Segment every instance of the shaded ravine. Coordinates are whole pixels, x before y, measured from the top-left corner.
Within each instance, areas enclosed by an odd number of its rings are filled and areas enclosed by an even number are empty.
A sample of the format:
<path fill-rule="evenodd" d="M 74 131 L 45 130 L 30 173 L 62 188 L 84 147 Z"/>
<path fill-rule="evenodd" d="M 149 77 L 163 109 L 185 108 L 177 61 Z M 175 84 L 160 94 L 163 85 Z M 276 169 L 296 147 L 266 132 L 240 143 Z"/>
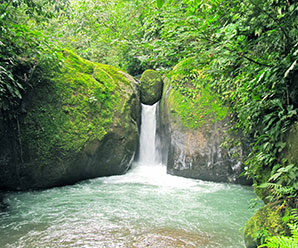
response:
<path fill-rule="evenodd" d="M 248 209 L 249 200 L 255 197 L 252 188 L 243 186 L 215 183 L 177 177 L 166 174 L 166 166 L 160 163 L 157 149 L 150 150 L 156 141 L 155 130 L 155 117 L 156 104 L 151 107 L 143 106 L 143 111 L 140 144 L 140 159 L 126 175 L 101 178 L 85 181 L 75 185 L 34 192 L 10 193 L 5 195 L 5 202 L 10 205 L 8 211 L 0 214 L 0 247 L 10 248 L 11 247 L 38 248 L 52 247 L 76 247 L 80 248 L 99 247 L 174 247 L 203 247 L 238 248 L 244 246 L 241 228 L 252 214 L 252 210 Z"/>

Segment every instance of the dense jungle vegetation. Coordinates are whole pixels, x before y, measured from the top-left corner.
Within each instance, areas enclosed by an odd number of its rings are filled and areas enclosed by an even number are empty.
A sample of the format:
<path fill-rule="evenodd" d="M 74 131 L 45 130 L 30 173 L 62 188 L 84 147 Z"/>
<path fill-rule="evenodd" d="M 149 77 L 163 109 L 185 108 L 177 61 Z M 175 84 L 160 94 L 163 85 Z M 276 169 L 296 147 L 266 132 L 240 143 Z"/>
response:
<path fill-rule="evenodd" d="M 183 79 L 172 82 L 172 86 L 183 94 L 185 102 L 194 101 L 203 89 L 209 89 L 219 94 L 223 102 L 229 107 L 234 123 L 234 131 L 243 132 L 251 145 L 251 151 L 245 163 L 246 175 L 253 179 L 256 191 L 265 201 L 276 205 L 285 212 L 298 208 L 298 164 L 288 160 L 284 155 L 287 148 L 286 140 L 290 127 L 298 121 L 297 109 L 298 103 L 298 2 L 290 0 L 148 0 L 50 0 L 0 0 L 0 104 L 1 118 L 17 123 L 23 97 L 27 91 L 41 83 L 51 69 L 63 64 L 61 52 L 66 48 L 72 50 L 84 58 L 93 61 L 118 66 L 136 77 L 146 69 L 155 69 L 161 71 L 165 77 L 177 63 L 184 63 L 185 70 L 179 72 Z M 284 222 L 290 226 L 289 232 L 278 238 L 268 238 L 271 233 L 260 233 L 268 241 L 267 247 L 295 247 L 279 245 L 291 242 L 297 244 L 297 217 L 294 212 L 285 214 Z M 226 145 L 231 147 L 239 145 L 230 140 Z M 292 238 L 287 237 L 292 230 Z"/>

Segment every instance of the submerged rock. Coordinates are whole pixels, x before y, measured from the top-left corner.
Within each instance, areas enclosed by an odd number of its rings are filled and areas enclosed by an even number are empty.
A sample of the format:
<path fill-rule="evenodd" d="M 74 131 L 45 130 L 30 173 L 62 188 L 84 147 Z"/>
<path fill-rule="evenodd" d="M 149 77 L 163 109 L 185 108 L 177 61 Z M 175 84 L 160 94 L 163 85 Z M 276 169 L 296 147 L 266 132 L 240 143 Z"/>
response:
<path fill-rule="evenodd" d="M 0 189 L 26 189 L 45 188 L 74 183 L 80 180 L 103 176 L 122 174 L 127 171 L 134 157 L 138 141 L 139 102 L 137 94 L 137 82 L 130 76 L 124 72 L 114 67 L 90 62 L 82 59 L 69 51 L 64 51 L 64 64 L 60 71 L 55 73 L 51 78 L 40 83 L 23 100 L 26 109 L 18 119 L 17 138 L 2 122 L 0 126 L 5 132 L 1 134 L 0 175 Z"/>
<path fill-rule="evenodd" d="M 140 89 L 141 101 L 143 104 L 152 105 L 160 100 L 162 96 L 163 88 L 163 81 L 159 73 L 153 70 L 146 70 L 142 75 L 140 81 Z"/>
<path fill-rule="evenodd" d="M 185 97 L 187 93 L 186 89 L 192 87 L 191 82 L 182 89 L 172 88 L 170 82 L 167 82 L 164 91 L 164 97 L 161 104 L 162 112 L 161 126 L 163 145 L 163 149 L 168 155 L 164 160 L 167 164 L 168 173 L 179 176 L 204 180 L 219 182 L 224 182 L 246 184 L 252 184 L 247 179 L 240 175 L 244 170 L 241 164 L 242 159 L 248 147 L 241 137 L 228 132 L 230 126 L 229 113 L 227 108 L 223 106 L 218 97 L 207 87 L 203 87 L 195 98 Z M 234 149 L 225 148 L 223 145 L 227 138 L 233 138 L 240 144 Z M 180 80 L 182 76 L 178 72 L 178 77 L 175 81 Z M 187 81 L 184 78 L 183 82 Z"/>

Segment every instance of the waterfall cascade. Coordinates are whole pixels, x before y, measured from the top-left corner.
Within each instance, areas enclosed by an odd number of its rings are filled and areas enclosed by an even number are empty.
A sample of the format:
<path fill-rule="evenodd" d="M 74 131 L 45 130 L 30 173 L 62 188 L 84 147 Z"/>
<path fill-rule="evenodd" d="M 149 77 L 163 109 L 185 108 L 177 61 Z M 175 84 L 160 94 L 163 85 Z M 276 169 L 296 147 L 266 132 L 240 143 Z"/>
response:
<path fill-rule="evenodd" d="M 152 165 L 157 165 L 161 163 L 161 151 L 158 146 L 159 142 L 158 141 L 159 137 L 158 137 L 156 132 L 157 114 L 158 103 L 157 103 L 153 105 L 146 105 L 142 104 L 142 109 L 140 139 L 140 145 L 139 152 L 140 150 L 139 159 L 139 163 L 141 164 Z"/>

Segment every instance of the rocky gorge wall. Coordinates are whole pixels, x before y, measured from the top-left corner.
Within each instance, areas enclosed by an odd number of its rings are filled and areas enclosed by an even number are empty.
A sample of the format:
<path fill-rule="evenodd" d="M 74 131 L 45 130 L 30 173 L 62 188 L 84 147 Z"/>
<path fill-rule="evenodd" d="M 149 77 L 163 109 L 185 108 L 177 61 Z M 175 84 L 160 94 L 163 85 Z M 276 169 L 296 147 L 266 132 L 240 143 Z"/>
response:
<path fill-rule="evenodd" d="M 232 124 L 229 113 L 229 109 L 221 102 L 219 97 L 207 85 L 203 85 L 206 81 L 203 77 L 203 84 L 196 79 L 198 75 L 194 59 L 190 58 L 176 65 L 165 81 L 163 92 L 163 96 L 160 107 L 159 133 L 162 139 L 163 158 L 163 162 L 167 164 L 167 170 L 169 174 L 191 178 L 219 182 L 223 182 L 245 184 L 251 184 L 251 181 L 240 175 L 244 170 L 242 163 L 243 158 L 248 154 L 250 148 L 246 139 L 240 134 L 233 133 L 229 131 Z M 226 145 L 228 140 L 239 143 L 236 147 L 232 148 Z"/>
<path fill-rule="evenodd" d="M 160 126 L 164 131 L 162 132 L 163 148 L 167 155 L 164 159 L 167 163 L 167 170 L 169 174 L 191 178 L 217 182 L 223 182 L 245 184 L 250 184 L 252 183 L 240 174 L 243 172 L 242 159 L 246 151 L 245 149 L 249 149 L 248 145 L 243 141 L 237 150 L 230 150 L 222 146 L 226 139 L 232 138 L 228 131 L 230 126 L 228 113 L 224 111 L 225 112 L 221 119 L 217 119 L 209 115 L 204 115 L 202 111 L 194 108 L 198 107 L 189 102 L 185 105 L 190 106 L 189 110 L 184 108 L 183 103 L 182 95 L 170 86 L 168 82 L 164 92 L 164 97 L 161 103 L 161 122 Z M 189 112 L 184 117 L 181 111 Z"/>
<path fill-rule="evenodd" d="M 237 151 L 230 151 L 221 146 L 228 134 L 229 119 L 225 108 L 216 102 L 217 98 L 210 95 L 210 91 L 206 89 L 201 96 L 202 101 L 195 104 L 185 101 L 182 94 L 172 88 L 169 82 L 164 86 L 160 74 L 152 70 L 145 71 L 142 76 L 140 86 L 140 93 L 138 83 L 130 76 L 124 72 L 114 67 L 90 62 L 82 59 L 69 51 L 64 51 L 64 64 L 60 71 L 53 73 L 52 77 L 40 84 L 24 97 L 17 125 L 13 130 L 9 130 L 9 123 L 1 122 L 0 181 L 0 189 L 24 189 L 45 188 L 74 183 L 81 180 L 101 176 L 106 176 L 125 173 L 129 168 L 137 150 L 140 120 L 140 101 L 151 105 L 162 98 L 159 111 L 158 132 L 161 139 L 161 149 L 163 149 L 163 162 L 168 166 L 168 173 L 175 175 L 219 182 L 227 182 L 247 184 L 247 180 L 239 176 L 243 170 L 240 165 L 243 152 L 243 146 Z M 210 103 L 217 110 L 210 113 Z M 237 152 L 238 158 L 233 157 Z"/>
<path fill-rule="evenodd" d="M 152 70 L 148 70 L 143 73 L 141 79 L 140 88 L 141 102 L 145 104 L 153 104 L 160 100 L 158 118 L 157 134 L 158 140 L 156 141 L 162 152 L 162 162 L 167 165 L 167 172 L 174 175 L 210 181 L 246 184 L 250 184 L 250 181 L 240 175 L 243 171 L 242 160 L 249 148 L 244 141 L 240 140 L 240 136 L 233 135 L 241 144 L 237 149 L 231 150 L 222 146 L 225 141 L 232 138 L 229 132 L 230 124 L 228 109 L 221 104 L 217 96 L 212 94 L 211 90 L 204 88 L 198 98 L 192 101 L 184 97 L 182 93 L 172 87 L 171 80 L 165 80 L 166 84 L 162 84 L 162 80 L 158 73 Z"/>

